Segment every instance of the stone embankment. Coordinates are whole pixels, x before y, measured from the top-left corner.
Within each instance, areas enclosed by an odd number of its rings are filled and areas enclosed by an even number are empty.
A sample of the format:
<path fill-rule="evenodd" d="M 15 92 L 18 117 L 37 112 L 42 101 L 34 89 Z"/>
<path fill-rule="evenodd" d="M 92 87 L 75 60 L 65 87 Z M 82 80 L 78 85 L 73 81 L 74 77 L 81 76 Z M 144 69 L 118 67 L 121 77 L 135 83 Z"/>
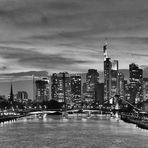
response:
<path fill-rule="evenodd" d="M 121 120 L 123 120 L 125 122 L 129 123 L 136 124 L 137 127 L 144 129 L 148 129 L 148 119 L 144 118 L 144 119 L 138 116 L 128 115 L 121 115 Z"/>

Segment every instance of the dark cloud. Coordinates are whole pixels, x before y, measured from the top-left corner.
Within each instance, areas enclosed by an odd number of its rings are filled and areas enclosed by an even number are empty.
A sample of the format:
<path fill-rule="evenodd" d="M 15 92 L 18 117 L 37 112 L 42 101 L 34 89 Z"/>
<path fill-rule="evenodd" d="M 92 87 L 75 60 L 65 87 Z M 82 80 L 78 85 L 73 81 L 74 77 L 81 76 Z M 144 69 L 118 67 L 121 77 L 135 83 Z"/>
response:
<path fill-rule="evenodd" d="M 92 30 L 85 30 L 81 29 L 83 30 L 71 31 L 62 31 L 58 33 L 50 35 L 44 35 L 46 34 L 41 35 L 37 35 L 29 37 L 28 36 L 28 40 L 30 37 L 30 39 L 45 40 L 59 40 L 57 39 L 61 40 L 59 39 L 73 40 L 73 41 L 78 40 L 81 38 L 81 39 L 86 37 L 88 34 L 92 34 Z"/>
<path fill-rule="evenodd" d="M 138 57 L 136 56 L 141 57 L 148 57 L 148 54 L 144 54 L 143 52 L 143 54 L 139 53 L 131 53 L 132 56 L 134 56 Z"/>
<path fill-rule="evenodd" d="M 11 59 L 12 58 L 13 59 L 23 57 L 25 57 L 31 55 L 29 56 L 33 55 L 32 56 L 38 53 L 34 51 L 31 51 L 36 49 L 32 48 L 28 49 L 24 48 L 11 47 L 7 46 L 9 47 L 5 46 L 1 46 L 0 48 L 0 52 L 1 56 L 5 57 L 3 58 Z"/>
<path fill-rule="evenodd" d="M 18 1 L 13 1 L 13 6 L 11 1 L 6 1 L 0 8 L 0 15 L 3 19 L 11 22 L 18 26 L 23 28 L 27 27 L 59 27 L 59 26 L 63 28 L 68 26 L 82 28 L 88 28 L 90 27 L 99 31 L 107 31 L 113 29 L 129 28 L 135 26 L 139 24 L 144 25 L 140 20 L 147 17 L 147 11 L 144 9 L 136 10 L 132 7 L 130 8 L 129 6 L 134 4 L 129 1 L 123 2 L 114 1 L 106 2 L 108 1 L 103 2 L 99 0 L 98 1 L 94 0 L 91 2 L 87 0 L 76 1 L 72 0 L 56 0 L 49 1 L 45 0 L 41 1 L 41 0 L 20 1 L 16 0 Z M 134 2 L 135 6 L 139 4 L 138 2 Z M 145 2 L 147 1 L 142 1 Z"/>
<path fill-rule="evenodd" d="M 48 7 L 46 4 L 46 8 L 50 9 L 48 8 L 53 9 L 57 11 L 61 10 L 66 11 L 73 11 L 80 10 L 82 7 L 76 2 L 78 1 L 74 1 L 64 0 L 65 1 L 57 0 L 59 1 L 55 0 L 57 1 L 53 1 L 48 4 Z"/>
<path fill-rule="evenodd" d="M 1 77 L 4 77 L 8 79 L 8 77 L 11 81 L 13 77 L 13 80 L 15 78 L 24 79 L 31 78 L 32 80 L 32 77 L 23 77 L 26 76 L 35 76 L 42 77 L 40 76 L 45 77 L 49 76 L 48 75 L 48 72 L 46 71 L 27 71 L 29 72 L 24 72 L 12 73 L 2 74 Z"/>
<path fill-rule="evenodd" d="M 32 45 L 32 43 L 28 41 L 18 40 L 17 41 L 13 40 L 8 40 L 10 41 L 0 41 L 0 44 L 10 45 L 9 44 L 13 45 L 13 44 L 17 45 L 24 44 L 28 45 Z"/>
<path fill-rule="evenodd" d="M 38 0 L 34 1 L 34 0 L 27 1 L 17 0 L 12 2 L 6 0 L 0 8 L 0 16 L 2 20 L 10 22 L 6 25 L 12 24 L 18 28 L 28 29 L 32 28 L 33 29 L 38 28 L 43 29 L 47 28 L 52 29 L 64 29 L 56 35 L 60 37 L 66 36 L 65 37 L 75 38 L 76 34 L 81 35 L 90 35 L 98 33 L 103 33 L 113 31 L 128 31 L 131 29 L 147 27 L 148 22 L 147 19 L 147 6 L 144 10 L 141 5 L 142 4 L 135 0 L 134 4 L 127 0 L 124 2 L 120 2 L 116 0 L 113 0 L 109 2 L 105 1 L 99 0 L 98 1 L 94 0 L 91 2 L 88 0 L 75 1 L 73 0 L 50 0 L 52 1 L 42 0 L 44 1 Z M 65 30 L 68 28 L 70 28 L 72 32 L 68 33 Z M 133 7 L 128 7 L 133 5 L 137 6 L 137 10 Z M 81 32 L 80 29 L 88 30 L 86 32 Z M 143 3 L 147 3 L 147 2 L 143 0 Z M 46 31 L 51 35 L 51 32 Z M 76 28 L 75 32 L 72 31 Z"/>
<path fill-rule="evenodd" d="M 8 68 L 5 66 L 3 66 L 2 69 L 5 70 Z"/>
<path fill-rule="evenodd" d="M 23 66 L 26 67 L 30 68 L 34 67 L 33 68 L 47 69 L 60 69 L 68 67 L 66 68 L 76 69 L 76 65 L 78 64 L 91 63 L 91 61 L 87 61 L 84 59 L 76 59 L 73 57 L 64 57 L 64 54 L 42 54 L 36 51 L 35 52 L 33 48 L 27 49 L 18 48 L 6 47 L 0 47 L 0 53 L 3 58 L 10 59 L 17 59 L 18 63 Z M 72 66 L 74 67 L 71 67 Z"/>
<path fill-rule="evenodd" d="M 0 66 L 0 70 L 4 70 L 2 71 L 7 70 L 7 66 L 2 66 L 1 68 Z"/>
<path fill-rule="evenodd" d="M 28 53 L 27 56 L 23 55 L 22 59 L 21 57 L 19 61 L 20 63 L 29 65 L 31 64 L 33 66 L 42 67 L 44 65 L 45 68 L 50 68 L 51 66 L 54 67 L 58 66 L 58 67 L 66 65 L 65 66 L 76 64 L 79 63 L 86 63 L 89 61 L 79 60 L 74 59 L 71 57 L 72 58 L 67 58 L 63 56 L 58 54 L 56 55 L 47 55 L 37 54 L 36 52 L 35 56 L 33 53 L 33 56 L 28 56 Z"/>
<path fill-rule="evenodd" d="M 39 0 L 33 1 L 34 0 L 28 1 L 29 0 L 25 1 L 27 2 L 19 0 L 21 1 L 13 1 L 13 5 L 11 1 L 9 1 L 3 2 L 3 4 L 0 8 L 0 16 L 2 20 L 13 24 L 23 28 L 27 27 L 39 27 L 44 26 L 42 27 L 58 26 L 61 24 L 65 23 L 65 20 L 67 20 L 71 18 L 78 9 L 81 10 L 79 5 L 74 1 L 52 1 L 42 0 L 44 1 Z"/>
<path fill-rule="evenodd" d="M 127 55 L 125 60 L 123 52 L 134 51 L 137 55 L 139 50 L 148 48 L 142 44 L 147 44 L 148 10 L 148 0 L 134 0 L 134 2 L 130 0 L 118 1 L 120 0 L 54 0 L 0 0 L 0 33 L 1 31 L 0 42 L 1 46 L 6 44 L 6 48 L 1 47 L 0 52 L 3 63 L 1 64 L 9 68 L 7 60 L 16 59 L 18 63 L 17 64 L 23 67 L 31 66 L 45 69 L 46 68 L 67 69 L 72 69 L 71 67 L 76 64 L 75 69 L 87 68 L 93 64 L 98 64 L 98 63 L 92 63 L 102 56 L 102 42 L 106 37 L 110 38 L 113 50 L 110 54 L 116 58 L 119 57 L 122 62 L 127 64 L 130 60 L 131 53 Z M 45 48 L 44 54 L 40 51 Z M 13 48 L 9 48 L 11 44 Z M 55 49 L 53 52 L 53 46 Z"/>
<path fill-rule="evenodd" d="M 130 42 L 128 43 L 135 44 L 148 44 L 148 37 L 137 37 L 139 36 L 135 37 L 130 36 L 132 37 L 130 37 L 126 36 L 128 37 L 124 37 L 120 38 L 122 37 L 115 38 L 116 40 Z"/>

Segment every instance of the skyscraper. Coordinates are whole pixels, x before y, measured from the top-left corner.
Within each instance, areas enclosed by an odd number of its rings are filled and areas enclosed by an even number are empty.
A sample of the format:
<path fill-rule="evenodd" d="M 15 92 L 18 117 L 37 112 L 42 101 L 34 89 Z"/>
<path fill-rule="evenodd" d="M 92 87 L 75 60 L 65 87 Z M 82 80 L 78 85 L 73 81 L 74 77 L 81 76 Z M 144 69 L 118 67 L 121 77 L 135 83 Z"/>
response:
<path fill-rule="evenodd" d="M 132 104 L 136 104 L 143 100 L 143 70 L 141 69 L 139 69 L 138 65 L 137 65 L 134 63 L 133 63 L 129 65 L 129 69 L 130 81 L 130 101 Z"/>
<path fill-rule="evenodd" d="M 129 103 L 130 101 L 130 82 L 129 84 L 127 80 L 124 80 L 124 83 L 125 95 L 124 99 L 128 101 Z"/>
<path fill-rule="evenodd" d="M 74 75 L 76 76 L 71 76 L 71 97 L 73 102 L 81 102 L 81 76 Z"/>
<path fill-rule="evenodd" d="M 112 61 L 111 76 L 111 97 L 114 97 L 115 95 L 119 95 L 119 91 L 118 80 L 118 60 L 114 60 Z"/>
<path fill-rule="evenodd" d="M 148 78 L 143 78 L 143 99 L 144 101 L 148 101 Z"/>
<path fill-rule="evenodd" d="M 125 85 L 124 81 L 125 83 L 124 78 L 124 74 L 120 72 L 118 74 L 118 89 L 119 87 L 118 91 L 119 95 L 122 99 L 125 99 Z"/>
<path fill-rule="evenodd" d="M 112 70 L 118 71 L 119 67 L 119 63 L 118 60 L 113 60 L 112 63 Z"/>
<path fill-rule="evenodd" d="M 103 46 L 104 56 L 104 101 L 109 100 L 111 96 L 111 68 L 112 66 L 110 58 L 108 58 L 107 51 L 107 45 L 105 45 Z"/>
<path fill-rule="evenodd" d="M 52 75 L 51 80 L 52 86 L 51 84 L 52 90 L 52 99 L 53 99 L 59 102 L 65 102 L 66 100 L 67 104 L 70 100 L 71 102 L 71 88 L 70 75 L 66 72 L 60 72 L 62 73 L 54 74 Z"/>
<path fill-rule="evenodd" d="M 17 100 L 22 103 L 26 102 L 27 100 L 28 102 L 28 93 L 25 91 L 18 91 L 17 94 Z"/>
<path fill-rule="evenodd" d="M 51 77 L 51 98 L 54 100 L 58 100 L 58 74 L 54 73 L 53 73 Z"/>
<path fill-rule="evenodd" d="M 36 85 L 36 101 L 39 102 L 48 101 L 49 99 L 49 84 L 48 80 L 42 79 L 38 80 L 35 81 Z"/>
<path fill-rule="evenodd" d="M 94 102 L 96 100 L 95 95 L 95 87 L 98 82 L 99 84 L 99 74 L 96 69 L 89 69 L 87 74 L 86 77 L 86 92 L 87 96 L 85 98 L 86 101 L 89 102 Z"/>
<path fill-rule="evenodd" d="M 95 87 L 95 92 L 96 102 L 100 103 L 98 104 L 103 104 L 104 100 L 104 83 L 97 83 Z"/>

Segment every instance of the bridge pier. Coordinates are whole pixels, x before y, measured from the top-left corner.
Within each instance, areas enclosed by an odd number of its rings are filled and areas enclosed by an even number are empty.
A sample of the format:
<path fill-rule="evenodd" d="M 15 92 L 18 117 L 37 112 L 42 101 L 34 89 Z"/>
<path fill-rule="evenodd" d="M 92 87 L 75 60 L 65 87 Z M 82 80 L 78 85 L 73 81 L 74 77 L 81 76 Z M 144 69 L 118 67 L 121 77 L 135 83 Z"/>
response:
<path fill-rule="evenodd" d="M 115 95 L 115 100 L 114 98 L 115 102 L 115 117 L 118 121 L 119 119 L 119 95 Z"/>
<path fill-rule="evenodd" d="M 62 118 L 64 119 L 68 119 L 68 115 L 67 111 L 64 111 L 62 114 Z"/>

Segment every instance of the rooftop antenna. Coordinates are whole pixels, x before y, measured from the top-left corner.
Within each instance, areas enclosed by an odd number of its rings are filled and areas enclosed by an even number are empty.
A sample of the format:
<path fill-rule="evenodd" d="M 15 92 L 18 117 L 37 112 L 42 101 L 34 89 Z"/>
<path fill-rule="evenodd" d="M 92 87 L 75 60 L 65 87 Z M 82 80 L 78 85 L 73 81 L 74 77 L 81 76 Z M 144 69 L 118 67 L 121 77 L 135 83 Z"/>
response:
<path fill-rule="evenodd" d="M 107 39 L 106 37 L 105 40 L 105 44 L 103 46 L 104 58 L 104 62 L 106 59 L 107 57 L 108 59 L 107 48 L 107 44 L 108 46 Z"/>
<path fill-rule="evenodd" d="M 108 38 L 106 36 L 105 41 L 105 45 L 109 44 L 108 43 Z"/>

